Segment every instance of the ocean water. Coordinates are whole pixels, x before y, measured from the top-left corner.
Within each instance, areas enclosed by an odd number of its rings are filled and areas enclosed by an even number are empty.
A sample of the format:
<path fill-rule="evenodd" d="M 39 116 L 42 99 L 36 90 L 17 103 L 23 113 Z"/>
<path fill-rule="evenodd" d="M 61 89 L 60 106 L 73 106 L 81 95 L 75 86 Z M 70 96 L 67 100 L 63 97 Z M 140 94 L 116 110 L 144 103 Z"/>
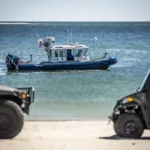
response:
<path fill-rule="evenodd" d="M 117 100 L 126 95 L 136 91 L 136 90 L 140 85 L 144 78 L 150 66 L 150 22 L 82 22 L 53 22 L 49 23 L 39 23 L 17 24 L 0 24 L 0 84 L 14 87 L 35 86 L 35 101 L 32 105 L 29 119 L 56 120 L 84 120 L 82 119 L 91 120 L 107 120 L 108 115 L 110 115 Z M 52 72 L 7 72 L 5 64 L 5 53 L 12 53 L 26 59 L 30 59 L 30 54 L 33 54 L 33 62 L 38 63 L 48 59 L 43 49 L 39 49 L 37 39 L 49 36 L 55 37 L 55 44 L 68 44 L 68 37 L 69 33 L 72 33 L 72 42 L 76 42 L 87 45 L 90 48 L 88 53 L 90 57 L 94 57 L 103 56 L 104 52 L 108 52 L 109 56 L 117 56 L 118 60 L 118 64 L 111 66 L 108 70 L 84 71 L 74 71 Z"/>

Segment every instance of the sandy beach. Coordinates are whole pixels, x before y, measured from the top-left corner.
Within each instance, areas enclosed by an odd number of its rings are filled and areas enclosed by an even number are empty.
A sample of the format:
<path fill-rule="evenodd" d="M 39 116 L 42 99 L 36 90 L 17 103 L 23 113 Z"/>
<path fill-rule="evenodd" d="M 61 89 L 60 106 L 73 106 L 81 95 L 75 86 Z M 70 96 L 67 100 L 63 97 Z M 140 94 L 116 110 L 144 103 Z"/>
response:
<path fill-rule="evenodd" d="M 26 121 L 24 127 L 22 131 L 18 136 L 11 140 L 0 140 L 0 150 L 109 150 L 107 149 L 115 150 L 119 150 L 117 149 L 124 150 L 128 149 L 135 150 L 142 150 L 144 147 L 144 150 L 149 150 L 150 148 L 150 131 L 145 131 L 142 138 L 140 139 L 135 140 L 131 139 L 123 139 L 116 136 L 113 130 L 112 124 L 111 122 L 108 126 L 108 122 L 96 121 L 62 121 L 54 122 Z"/>

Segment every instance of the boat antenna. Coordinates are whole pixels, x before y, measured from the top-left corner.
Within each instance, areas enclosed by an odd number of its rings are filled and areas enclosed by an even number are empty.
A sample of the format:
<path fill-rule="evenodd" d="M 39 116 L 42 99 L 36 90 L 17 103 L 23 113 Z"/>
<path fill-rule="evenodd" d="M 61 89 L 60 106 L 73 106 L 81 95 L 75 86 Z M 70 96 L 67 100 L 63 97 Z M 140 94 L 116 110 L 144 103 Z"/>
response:
<path fill-rule="evenodd" d="M 36 32 L 36 36 L 40 39 L 41 39 L 40 35 L 37 33 Z"/>
<path fill-rule="evenodd" d="M 39 38 L 37 39 L 42 39 L 38 33 L 36 33 L 36 36 Z M 38 64 L 39 62 L 39 51 L 40 51 L 38 47 L 38 54 L 37 59 L 38 57 Z"/>
<path fill-rule="evenodd" d="M 68 33 L 67 37 L 68 43 L 69 46 L 69 38 L 70 40 L 69 35 L 69 28 L 67 31 Z"/>
<path fill-rule="evenodd" d="M 72 30 L 70 29 L 66 30 L 68 31 L 68 37 L 67 35 L 68 39 L 68 44 L 72 44 Z"/>
<path fill-rule="evenodd" d="M 70 36 L 71 39 L 71 45 L 72 43 L 72 30 L 71 29 L 70 34 L 71 38 Z"/>

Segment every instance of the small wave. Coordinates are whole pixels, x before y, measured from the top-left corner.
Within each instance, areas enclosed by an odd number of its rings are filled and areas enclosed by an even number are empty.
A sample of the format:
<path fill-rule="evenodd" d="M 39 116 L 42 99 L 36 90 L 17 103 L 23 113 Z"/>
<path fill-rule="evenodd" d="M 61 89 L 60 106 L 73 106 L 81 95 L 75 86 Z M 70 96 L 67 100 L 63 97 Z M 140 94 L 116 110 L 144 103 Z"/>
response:
<path fill-rule="evenodd" d="M 0 70 L 0 75 L 6 75 L 5 71 L 4 73 L 1 67 Z"/>
<path fill-rule="evenodd" d="M 112 51 L 118 52 L 122 51 L 122 49 L 118 49 L 114 48 L 115 49 L 111 48 L 106 49 L 111 52 Z"/>
<path fill-rule="evenodd" d="M 0 76 L 5 75 L 7 74 L 5 72 L 1 72 L 1 69 L 0 71 Z"/>
<path fill-rule="evenodd" d="M 7 74 L 3 72 L 1 73 L 0 71 L 0 76 L 6 75 Z"/>

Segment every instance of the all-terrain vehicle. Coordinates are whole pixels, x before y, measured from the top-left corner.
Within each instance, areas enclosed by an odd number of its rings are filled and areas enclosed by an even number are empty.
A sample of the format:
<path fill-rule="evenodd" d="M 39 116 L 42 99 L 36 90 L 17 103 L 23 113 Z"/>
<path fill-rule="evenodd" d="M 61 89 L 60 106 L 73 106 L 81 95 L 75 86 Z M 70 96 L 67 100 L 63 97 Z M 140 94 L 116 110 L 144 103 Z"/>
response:
<path fill-rule="evenodd" d="M 34 87 L 24 88 L 13 88 L 5 86 L 0 86 L 0 139 L 4 139 L 9 138 L 9 139 L 14 137 L 20 133 L 23 127 L 24 123 L 24 113 L 29 114 L 29 108 L 31 103 L 33 103 L 34 99 Z"/>
<path fill-rule="evenodd" d="M 149 70 L 144 79 L 141 85 L 137 90 L 138 91 L 134 93 L 124 97 L 122 99 L 118 100 L 115 106 L 112 115 L 108 118 L 113 121 L 114 129 L 114 130 L 118 136 L 128 138 L 139 138 L 142 136 L 144 129 L 150 129 L 150 70 Z"/>

